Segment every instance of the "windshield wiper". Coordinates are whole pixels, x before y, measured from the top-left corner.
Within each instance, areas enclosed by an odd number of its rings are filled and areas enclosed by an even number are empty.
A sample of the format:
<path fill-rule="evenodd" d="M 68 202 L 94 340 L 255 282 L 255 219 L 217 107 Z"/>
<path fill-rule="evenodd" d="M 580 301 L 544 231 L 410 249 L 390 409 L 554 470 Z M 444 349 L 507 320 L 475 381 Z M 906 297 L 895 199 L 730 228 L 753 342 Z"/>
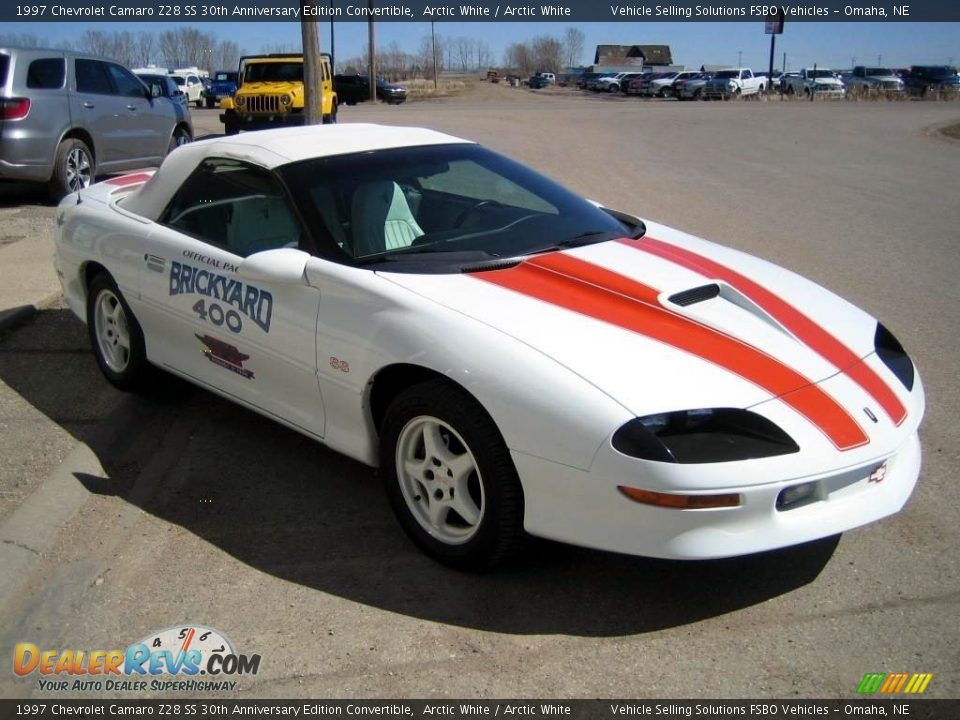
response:
<path fill-rule="evenodd" d="M 540 254 L 589 245 L 605 241 L 597 239 L 600 236 L 606 236 L 606 239 L 610 239 L 614 234 L 609 231 L 589 231 L 573 237 L 559 241 L 551 245 L 526 252 L 522 254 L 524 256 Z"/>

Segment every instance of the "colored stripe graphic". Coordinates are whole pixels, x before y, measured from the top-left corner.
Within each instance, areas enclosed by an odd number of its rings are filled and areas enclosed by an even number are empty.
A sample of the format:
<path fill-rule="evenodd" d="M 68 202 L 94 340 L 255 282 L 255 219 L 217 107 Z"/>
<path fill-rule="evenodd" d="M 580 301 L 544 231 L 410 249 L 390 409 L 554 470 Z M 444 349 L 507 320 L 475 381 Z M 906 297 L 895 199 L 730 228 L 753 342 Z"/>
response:
<path fill-rule="evenodd" d="M 856 691 L 859 694 L 896 694 L 902 692 L 906 694 L 923 694 L 933 677 L 933 673 L 902 673 L 866 673 L 860 683 Z"/>
<path fill-rule="evenodd" d="M 657 290 L 626 277 L 563 253 L 553 253 L 525 261 L 516 267 L 476 274 L 472 277 L 622 328 L 664 343 L 711 362 L 752 382 L 787 404 L 810 421 L 840 450 L 848 450 L 865 444 L 869 441 L 863 430 L 835 400 L 804 376 L 763 352 L 737 339 L 664 308 L 659 303 Z"/>
<path fill-rule="evenodd" d="M 732 269 L 693 252 L 650 237 L 638 239 L 621 239 L 621 243 L 662 258 L 712 279 L 724 281 L 745 295 L 780 323 L 802 342 L 852 379 L 878 403 L 895 424 L 900 425 L 907 417 L 906 408 L 887 384 L 853 352 L 814 321 L 767 289 Z"/>

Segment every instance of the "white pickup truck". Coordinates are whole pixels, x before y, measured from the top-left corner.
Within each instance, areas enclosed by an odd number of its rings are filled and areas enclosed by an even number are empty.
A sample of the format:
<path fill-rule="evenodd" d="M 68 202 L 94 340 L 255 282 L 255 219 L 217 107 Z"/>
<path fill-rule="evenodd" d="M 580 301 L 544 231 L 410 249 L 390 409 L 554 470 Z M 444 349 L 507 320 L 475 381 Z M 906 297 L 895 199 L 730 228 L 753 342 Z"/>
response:
<path fill-rule="evenodd" d="M 784 92 L 788 95 L 803 95 L 807 97 L 828 97 L 841 98 L 845 96 L 846 92 L 843 82 L 839 79 L 834 71 L 826 68 L 818 68 L 814 69 L 804 68 L 797 76 L 784 77 L 785 83 Z"/>
<path fill-rule="evenodd" d="M 713 75 L 712 79 L 705 84 L 702 95 L 705 99 L 714 98 L 726 99 L 732 97 L 743 97 L 762 94 L 767 88 L 766 77 L 756 77 L 750 68 L 737 68 L 717 71 Z"/>

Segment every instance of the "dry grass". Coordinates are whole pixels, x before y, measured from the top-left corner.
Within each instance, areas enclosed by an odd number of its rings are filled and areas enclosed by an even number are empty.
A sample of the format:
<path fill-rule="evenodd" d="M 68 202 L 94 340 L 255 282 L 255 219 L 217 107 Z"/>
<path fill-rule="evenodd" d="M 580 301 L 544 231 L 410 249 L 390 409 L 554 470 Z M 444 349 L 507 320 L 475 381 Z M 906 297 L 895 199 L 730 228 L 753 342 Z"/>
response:
<path fill-rule="evenodd" d="M 408 99 L 412 101 L 454 96 L 471 90 L 474 84 L 463 79 L 440 78 L 436 89 L 432 79 L 417 79 L 405 80 L 400 83 L 407 89 Z"/>
<path fill-rule="evenodd" d="M 955 139 L 960 140 L 960 123 L 955 123 L 941 129 L 940 132 L 948 137 Z"/>

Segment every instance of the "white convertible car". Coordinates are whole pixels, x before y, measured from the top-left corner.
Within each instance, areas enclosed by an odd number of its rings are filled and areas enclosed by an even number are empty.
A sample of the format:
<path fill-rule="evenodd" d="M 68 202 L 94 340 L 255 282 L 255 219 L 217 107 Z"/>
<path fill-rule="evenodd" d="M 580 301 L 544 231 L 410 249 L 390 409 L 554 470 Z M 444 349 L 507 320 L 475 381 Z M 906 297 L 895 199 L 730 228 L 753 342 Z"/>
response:
<path fill-rule="evenodd" d="M 918 480 L 924 393 L 913 363 L 893 335 L 872 317 L 810 281 L 760 259 L 586 201 L 525 167 L 469 141 L 425 129 L 343 124 L 264 131 L 193 143 L 173 152 L 158 171 L 117 177 L 69 196 L 57 210 L 56 265 L 70 308 L 87 323 L 96 359 L 108 381 L 125 390 L 144 386 L 159 367 L 276 420 L 370 466 L 379 466 L 393 510 L 412 541 L 441 562 L 468 569 L 488 566 L 516 550 L 525 533 L 604 550 L 668 558 L 713 558 L 758 552 L 834 535 L 901 510 Z"/>

